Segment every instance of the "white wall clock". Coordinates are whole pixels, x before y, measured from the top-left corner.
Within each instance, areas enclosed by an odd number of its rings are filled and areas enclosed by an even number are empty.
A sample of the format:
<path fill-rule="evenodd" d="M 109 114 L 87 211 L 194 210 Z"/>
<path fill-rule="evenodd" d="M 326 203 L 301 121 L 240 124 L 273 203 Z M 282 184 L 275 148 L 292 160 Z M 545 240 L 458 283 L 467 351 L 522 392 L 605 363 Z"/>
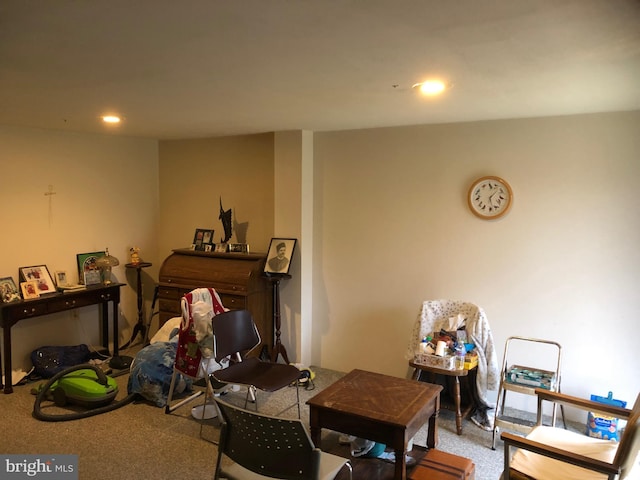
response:
<path fill-rule="evenodd" d="M 485 176 L 474 181 L 469 190 L 468 195 L 468 203 L 469 207 L 474 214 L 480 218 L 485 219 L 494 219 L 503 216 L 510 209 L 513 199 L 513 193 L 511 188 L 507 182 L 501 178 L 494 176 Z"/>

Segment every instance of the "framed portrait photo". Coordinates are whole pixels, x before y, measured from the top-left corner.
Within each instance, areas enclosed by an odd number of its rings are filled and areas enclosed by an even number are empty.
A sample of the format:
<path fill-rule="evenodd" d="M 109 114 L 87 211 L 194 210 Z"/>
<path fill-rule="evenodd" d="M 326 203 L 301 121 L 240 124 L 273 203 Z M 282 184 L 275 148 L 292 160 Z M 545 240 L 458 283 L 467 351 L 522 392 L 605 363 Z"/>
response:
<path fill-rule="evenodd" d="M 195 230 L 194 238 L 192 244 L 192 249 L 199 251 L 211 251 L 214 237 L 214 230 L 210 229 L 201 229 L 199 228 Z M 207 246 L 209 247 L 207 250 Z"/>
<path fill-rule="evenodd" d="M 23 267 L 19 268 L 19 276 L 20 282 L 35 282 L 37 290 L 38 296 L 46 294 L 56 293 L 56 287 L 46 265 L 39 265 L 35 266 Z"/>
<path fill-rule="evenodd" d="M 97 252 L 90 252 L 77 254 L 78 276 L 78 282 L 87 285 L 92 285 L 101 283 L 101 271 L 97 264 L 97 259 L 105 255 L 105 251 L 99 251 Z"/>
<path fill-rule="evenodd" d="M 38 298 L 40 294 L 38 290 L 38 283 L 32 280 L 30 281 L 20 282 L 23 298 L 26 300 L 29 299 Z"/>
<path fill-rule="evenodd" d="M 8 303 L 16 301 L 21 300 L 21 296 L 12 277 L 5 277 L 0 279 L 0 298 L 3 303 Z"/>
<path fill-rule="evenodd" d="M 272 238 L 270 244 L 264 269 L 264 273 L 288 274 L 291 266 L 291 261 L 295 248 L 297 239 L 291 238 Z"/>

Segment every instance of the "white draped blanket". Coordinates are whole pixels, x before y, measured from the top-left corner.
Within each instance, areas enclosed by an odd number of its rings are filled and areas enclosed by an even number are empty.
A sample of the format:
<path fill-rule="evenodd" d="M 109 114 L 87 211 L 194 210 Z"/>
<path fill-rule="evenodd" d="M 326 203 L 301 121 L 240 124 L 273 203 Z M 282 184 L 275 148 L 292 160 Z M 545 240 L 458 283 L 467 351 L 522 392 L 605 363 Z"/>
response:
<path fill-rule="evenodd" d="M 442 329 L 448 330 L 449 318 L 462 314 L 465 319 L 465 325 L 468 338 L 475 346 L 478 357 L 477 378 L 476 376 L 477 397 L 480 403 L 473 414 L 472 419 L 477 425 L 488 430 L 492 430 L 492 419 L 488 417 L 487 411 L 495 406 L 487 399 L 487 390 L 497 391 L 499 383 L 499 375 L 498 362 L 492 335 L 487 318 L 483 309 L 472 303 L 460 301 L 442 299 L 423 302 L 411 335 L 405 357 L 408 360 L 412 359 L 421 339 L 433 332 L 438 332 Z"/>

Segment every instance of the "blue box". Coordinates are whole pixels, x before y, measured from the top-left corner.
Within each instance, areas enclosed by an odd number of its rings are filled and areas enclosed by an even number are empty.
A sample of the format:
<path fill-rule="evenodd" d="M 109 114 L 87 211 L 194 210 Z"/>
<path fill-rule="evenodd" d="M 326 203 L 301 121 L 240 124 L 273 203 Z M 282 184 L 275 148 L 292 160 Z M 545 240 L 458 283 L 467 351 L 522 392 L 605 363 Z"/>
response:
<path fill-rule="evenodd" d="M 588 416 L 586 428 L 586 434 L 591 437 L 595 438 L 619 441 L 618 428 L 618 419 L 613 417 L 603 415 L 592 412 L 588 412 Z M 627 402 L 621 400 L 613 399 L 613 395 L 610 391 L 607 397 L 591 395 L 591 400 L 601 403 L 619 407 L 626 408 Z"/>

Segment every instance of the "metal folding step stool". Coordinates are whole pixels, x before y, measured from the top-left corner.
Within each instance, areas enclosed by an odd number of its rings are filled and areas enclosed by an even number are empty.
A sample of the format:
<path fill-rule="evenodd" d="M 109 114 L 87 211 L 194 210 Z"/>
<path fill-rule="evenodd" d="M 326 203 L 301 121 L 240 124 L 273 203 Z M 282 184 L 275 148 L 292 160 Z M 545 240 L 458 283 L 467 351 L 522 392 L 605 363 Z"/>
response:
<path fill-rule="evenodd" d="M 505 407 L 506 393 L 509 391 L 521 394 L 535 396 L 535 388 L 546 388 L 550 390 L 560 392 L 561 376 L 561 345 L 554 341 L 515 336 L 508 338 L 505 344 L 501 374 L 500 385 L 497 398 L 493 430 L 492 447 L 495 451 L 499 428 L 503 428 L 526 434 L 535 426 L 537 421 L 505 415 Z M 531 343 L 546 344 L 557 349 L 556 365 L 555 370 L 542 370 L 532 366 L 510 365 L 509 356 L 509 348 L 513 342 L 519 342 L 525 348 L 527 342 Z M 556 424 L 557 404 L 553 403 L 551 421 L 552 427 Z M 563 407 L 561 405 L 561 413 L 564 426 L 566 426 Z"/>

